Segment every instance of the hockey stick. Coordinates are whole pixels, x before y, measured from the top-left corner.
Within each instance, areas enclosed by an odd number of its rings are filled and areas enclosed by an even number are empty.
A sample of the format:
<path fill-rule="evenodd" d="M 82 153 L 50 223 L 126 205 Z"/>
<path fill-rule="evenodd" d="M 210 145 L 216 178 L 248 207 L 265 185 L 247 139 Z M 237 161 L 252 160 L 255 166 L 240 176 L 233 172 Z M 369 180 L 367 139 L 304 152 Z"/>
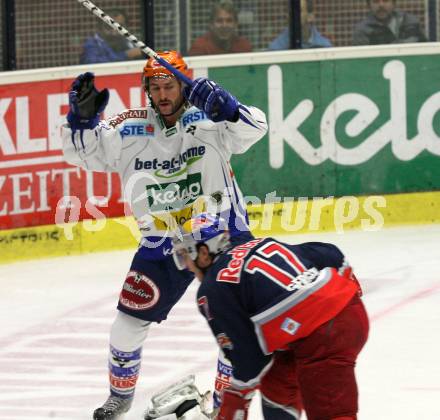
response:
<path fill-rule="evenodd" d="M 106 23 L 120 34 L 125 37 L 137 47 L 141 49 L 148 56 L 154 59 L 167 69 L 179 79 L 188 85 L 192 85 L 192 80 L 175 68 L 169 63 L 164 59 L 158 55 L 155 51 L 150 48 L 143 42 L 139 40 L 125 28 L 113 19 L 102 10 L 96 6 L 89 0 L 78 0 L 82 5 L 99 18 Z"/>

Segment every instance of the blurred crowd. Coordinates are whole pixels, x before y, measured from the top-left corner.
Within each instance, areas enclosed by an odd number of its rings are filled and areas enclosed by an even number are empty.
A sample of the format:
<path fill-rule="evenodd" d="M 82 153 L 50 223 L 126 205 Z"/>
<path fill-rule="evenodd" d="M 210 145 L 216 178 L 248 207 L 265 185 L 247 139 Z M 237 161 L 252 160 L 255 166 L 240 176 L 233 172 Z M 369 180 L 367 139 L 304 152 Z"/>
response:
<path fill-rule="evenodd" d="M 428 40 L 428 27 L 431 41 L 435 41 L 436 28 L 438 18 L 428 2 L 421 0 L 341 0 L 330 2 L 323 0 L 274 0 L 270 2 L 247 0 L 188 0 L 186 9 L 179 8 L 177 0 L 165 0 L 155 3 L 148 10 L 142 1 L 120 0 L 117 7 L 107 7 L 104 0 L 102 6 L 107 14 L 157 51 L 177 49 L 185 56 L 192 56 L 284 50 L 386 44 L 424 42 Z M 4 69 L 24 69 L 145 59 L 145 54 L 108 26 L 76 4 L 64 0 L 54 3 L 49 0 L 29 4 L 21 0 L 9 0 L 15 3 L 15 57 L 13 67 L 3 64 Z M 11 38 L 0 32 L 0 53 L 4 53 L 11 46 Z M 54 19 L 69 13 L 69 19 L 54 26 Z M 4 18 L 0 8 L 0 21 Z"/>
<path fill-rule="evenodd" d="M 353 27 L 352 45 L 372 45 L 417 42 L 423 42 L 428 41 L 416 16 L 398 8 L 396 0 L 366 0 L 368 8 L 368 14 Z M 205 33 L 195 39 L 188 50 L 188 56 L 202 55 L 250 52 L 254 50 L 251 41 L 240 33 L 240 25 L 239 12 L 232 0 L 221 0 L 212 5 L 207 29 Z M 87 38 L 83 46 L 80 63 L 96 63 L 134 59 L 142 58 L 142 52 L 130 44 L 106 25 L 102 24 L 96 33 Z M 323 48 L 332 47 L 332 40 L 317 26 L 314 11 L 314 2 L 310 0 L 301 0 L 300 16 L 301 28 L 301 48 Z M 287 25 L 267 46 L 267 50 L 286 50 L 292 48 L 290 32 L 291 25 Z M 109 12 L 114 16 L 116 21 L 124 25 L 128 24 L 127 14 L 121 9 L 114 9 Z"/>

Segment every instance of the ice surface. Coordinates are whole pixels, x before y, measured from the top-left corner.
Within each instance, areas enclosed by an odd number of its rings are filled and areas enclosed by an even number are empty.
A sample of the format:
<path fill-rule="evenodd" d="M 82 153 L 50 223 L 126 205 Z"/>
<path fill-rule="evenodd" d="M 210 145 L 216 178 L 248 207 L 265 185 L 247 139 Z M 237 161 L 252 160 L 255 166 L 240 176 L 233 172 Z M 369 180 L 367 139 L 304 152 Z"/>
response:
<path fill-rule="evenodd" d="M 107 398 L 107 351 L 109 327 L 114 317 L 118 294 L 133 254 L 132 250 L 26 262 L 0 266 L 0 419 L 17 420 L 63 419 L 80 420 L 90 419 L 94 408 Z M 357 373 L 360 392 L 360 420 L 440 420 L 440 225 L 387 229 L 376 232 L 355 232 L 285 236 L 279 238 L 292 243 L 310 240 L 329 241 L 339 245 L 354 267 L 364 289 L 364 298 L 371 320 L 370 338 L 358 361 Z M 203 392 L 212 386 L 216 363 L 217 349 L 203 318 L 198 314 L 194 300 L 197 285 L 196 281 L 173 310 L 167 321 L 153 327 L 144 347 L 143 364 L 133 409 L 125 416 L 125 420 L 140 420 L 149 395 L 190 373 L 195 373 L 198 386 Z M 256 397 L 251 408 L 251 420 L 262 419 Z"/>

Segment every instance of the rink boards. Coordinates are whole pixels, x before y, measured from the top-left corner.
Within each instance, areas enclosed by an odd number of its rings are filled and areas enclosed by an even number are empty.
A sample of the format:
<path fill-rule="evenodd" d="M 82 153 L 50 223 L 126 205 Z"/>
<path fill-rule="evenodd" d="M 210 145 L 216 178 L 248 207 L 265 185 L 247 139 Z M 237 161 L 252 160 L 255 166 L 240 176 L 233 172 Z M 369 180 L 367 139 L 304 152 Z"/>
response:
<path fill-rule="evenodd" d="M 321 232 L 336 232 L 341 233 L 355 229 L 374 232 L 391 226 L 440 223 L 440 192 L 426 192 L 424 193 L 398 194 L 379 197 L 347 197 L 300 201 L 254 206 L 248 206 L 251 229 L 256 236 Z M 22 260 L 107 251 L 110 250 L 135 248 L 139 242 L 140 235 L 133 217 L 121 217 L 96 220 L 89 219 L 75 223 L 39 226 L 0 231 L 0 264 Z"/>
<path fill-rule="evenodd" d="M 398 224 L 439 223 L 440 203 L 439 127 L 440 92 L 434 76 L 438 73 L 438 45 L 433 43 L 398 46 L 357 47 L 188 58 L 194 77 L 209 76 L 232 91 L 243 102 L 260 107 L 268 116 L 269 134 L 243 155 L 233 157 L 232 164 L 248 204 L 252 232 L 258 235 L 331 231 L 342 232 L 349 229 L 375 230 Z M 105 117 L 111 116 L 125 108 L 143 106 L 146 101 L 139 84 L 139 71 L 143 62 L 130 62 L 0 73 L 0 263 L 25 259 L 135 247 L 139 239 L 139 233 L 132 218 L 126 217 L 117 175 L 90 173 L 68 165 L 63 161 L 59 131 L 67 111 L 68 101 L 67 92 L 73 78 L 81 72 L 93 70 L 96 75 L 98 87 L 109 87 L 111 94 Z M 79 222 L 63 224 L 56 211 L 65 208 L 72 196 L 79 200 Z M 90 214 L 86 204 L 97 210 Z"/>

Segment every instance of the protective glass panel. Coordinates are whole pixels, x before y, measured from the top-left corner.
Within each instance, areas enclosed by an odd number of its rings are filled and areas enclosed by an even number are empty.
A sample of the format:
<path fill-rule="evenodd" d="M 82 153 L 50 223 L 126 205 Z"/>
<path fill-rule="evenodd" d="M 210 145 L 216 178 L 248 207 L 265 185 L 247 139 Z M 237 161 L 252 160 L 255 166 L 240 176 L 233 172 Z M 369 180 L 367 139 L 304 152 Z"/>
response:
<path fill-rule="evenodd" d="M 16 41 L 17 69 L 26 69 L 80 64 L 80 58 L 84 41 L 89 37 L 94 35 L 100 24 L 99 19 L 93 15 L 76 1 L 68 0 L 41 0 L 37 1 L 31 0 L 16 0 L 15 4 L 16 18 Z M 127 28 L 137 36 L 141 36 L 141 6 L 140 1 L 124 0 L 99 0 L 93 2 L 107 13 L 113 8 L 121 9 L 127 14 L 128 20 Z"/>

